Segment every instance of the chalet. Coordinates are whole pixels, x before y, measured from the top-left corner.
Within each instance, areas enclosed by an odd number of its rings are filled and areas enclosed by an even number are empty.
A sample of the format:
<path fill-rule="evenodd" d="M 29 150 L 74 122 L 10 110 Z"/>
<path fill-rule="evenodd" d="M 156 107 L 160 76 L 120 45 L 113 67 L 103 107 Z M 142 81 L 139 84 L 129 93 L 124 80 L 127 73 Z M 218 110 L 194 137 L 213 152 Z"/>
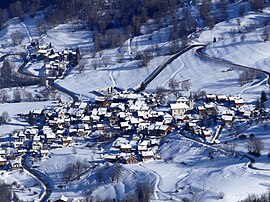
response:
<path fill-rule="evenodd" d="M 217 95 L 217 101 L 219 102 L 223 102 L 228 100 L 228 96 L 226 95 Z"/>
<path fill-rule="evenodd" d="M 53 202 L 67 202 L 69 200 L 68 197 L 62 195 L 59 199 L 58 199 Z"/>
<path fill-rule="evenodd" d="M 126 156 L 124 157 L 126 165 L 127 164 L 133 164 L 138 163 L 138 161 L 136 157 L 137 156 L 131 155 L 130 156 Z"/>
<path fill-rule="evenodd" d="M 48 156 L 49 152 L 48 150 L 40 150 L 40 155 L 41 157 L 45 157 Z"/>
<path fill-rule="evenodd" d="M 114 155 L 108 154 L 104 156 L 104 159 L 105 161 L 113 163 L 117 161 L 118 159 L 117 155 Z"/>
<path fill-rule="evenodd" d="M 154 153 L 151 149 L 150 151 L 143 151 L 141 155 L 142 155 L 143 162 L 144 161 L 154 159 Z"/>
<path fill-rule="evenodd" d="M 231 126 L 233 124 L 234 116 L 226 114 L 224 114 L 222 115 L 222 119 L 224 122 L 225 126 Z"/>
<path fill-rule="evenodd" d="M 39 150 L 43 147 L 43 144 L 40 142 L 33 142 L 32 145 L 32 150 L 38 151 Z"/>
<path fill-rule="evenodd" d="M 215 103 L 211 103 L 207 104 L 205 102 L 204 107 L 206 111 L 206 114 L 210 116 L 214 116 L 218 114 L 217 113 L 216 104 Z"/>
<path fill-rule="evenodd" d="M 131 153 L 132 147 L 132 145 L 130 144 L 124 144 L 120 145 L 120 151 L 124 153 Z"/>
<path fill-rule="evenodd" d="M 99 106 L 104 106 L 108 104 L 109 103 L 109 99 L 105 97 L 96 97 L 95 100 L 95 104 Z"/>
<path fill-rule="evenodd" d="M 45 135 L 46 139 L 48 144 L 52 143 L 55 139 L 56 137 L 55 132 L 54 134 L 51 130 L 50 132 L 46 132 Z"/>
<path fill-rule="evenodd" d="M 17 160 L 10 161 L 10 165 L 12 169 L 12 170 L 16 170 L 21 168 L 22 166 L 21 159 L 17 159 Z"/>
<path fill-rule="evenodd" d="M 157 130 L 158 134 L 162 136 L 166 135 L 171 132 L 173 128 L 171 127 L 173 126 L 164 125 L 160 125 L 162 126 L 159 126 Z"/>
<path fill-rule="evenodd" d="M 189 111 L 190 107 L 185 103 L 174 103 L 176 104 L 172 104 L 170 105 L 171 109 L 173 118 L 174 117 L 176 116 L 185 114 L 188 109 Z"/>
<path fill-rule="evenodd" d="M 244 103 L 244 99 L 240 98 L 239 99 L 235 99 L 234 102 L 234 106 L 238 108 L 243 106 L 245 102 Z"/>
<path fill-rule="evenodd" d="M 206 95 L 205 96 L 207 101 L 215 101 L 217 98 L 217 96 L 213 94 L 208 94 Z"/>
<path fill-rule="evenodd" d="M 4 150 L 0 150 L 0 157 L 5 157 L 6 155 L 6 151 Z"/>
<path fill-rule="evenodd" d="M 70 145 L 72 141 L 72 137 L 69 137 L 69 136 L 65 138 L 62 138 L 63 146 L 69 146 Z"/>
<path fill-rule="evenodd" d="M 7 159 L 3 157 L 0 157 L 0 166 L 6 166 L 8 163 Z"/>
<path fill-rule="evenodd" d="M 203 129 L 202 132 L 203 136 L 206 137 L 211 137 L 213 135 L 213 131 L 210 129 Z"/>

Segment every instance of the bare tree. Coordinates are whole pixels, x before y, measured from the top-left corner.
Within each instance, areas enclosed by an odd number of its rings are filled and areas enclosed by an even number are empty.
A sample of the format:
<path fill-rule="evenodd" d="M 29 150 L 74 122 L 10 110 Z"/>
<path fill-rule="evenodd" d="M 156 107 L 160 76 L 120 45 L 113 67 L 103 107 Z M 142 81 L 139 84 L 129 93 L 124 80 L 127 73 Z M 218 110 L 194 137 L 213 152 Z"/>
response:
<path fill-rule="evenodd" d="M 85 70 L 86 60 L 85 59 L 81 59 L 79 62 L 78 68 L 79 74 L 83 73 Z"/>
<path fill-rule="evenodd" d="M 172 90 L 173 94 L 177 97 L 178 96 L 179 86 L 180 88 L 179 82 L 178 82 L 174 79 L 173 78 L 169 80 L 169 88 Z"/>
<path fill-rule="evenodd" d="M 1 113 L 3 114 L 0 116 L 0 124 L 3 124 L 7 123 L 8 119 L 9 121 L 9 116 L 8 112 L 5 111 Z"/>
<path fill-rule="evenodd" d="M 181 89 L 185 91 L 186 91 L 190 90 L 191 86 L 191 82 L 187 80 L 188 81 L 185 81 L 181 82 Z"/>
<path fill-rule="evenodd" d="M 245 7 L 242 3 L 239 8 L 239 12 L 238 10 L 239 16 L 243 17 L 242 16 L 244 15 L 245 11 Z"/>
<path fill-rule="evenodd" d="M 165 103 L 165 95 L 166 89 L 162 87 L 157 87 L 156 90 L 156 99 L 158 103 L 163 104 Z"/>
<path fill-rule="evenodd" d="M 270 32 L 268 27 L 265 27 L 261 35 L 262 40 L 265 42 L 270 40 Z"/>
<path fill-rule="evenodd" d="M 20 32 L 14 32 L 16 33 L 12 33 L 10 36 L 14 46 L 16 46 L 22 43 L 22 41 L 24 37 L 24 35 Z"/>
<path fill-rule="evenodd" d="M 262 140 L 253 136 L 251 136 L 248 141 L 246 147 L 247 148 L 249 153 L 256 156 L 260 156 L 261 155 L 261 151 L 264 147 L 264 145 L 262 141 L 260 141 Z"/>
<path fill-rule="evenodd" d="M 16 102 L 21 102 L 21 92 L 19 88 L 16 88 L 13 92 L 13 101 Z"/>
<path fill-rule="evenodd" d="M 0 201 L 3 202 L 8 202 L 12 201 L 11 185 L 9 185 L 5 183 L 2 181 L 0 181 Z"/>

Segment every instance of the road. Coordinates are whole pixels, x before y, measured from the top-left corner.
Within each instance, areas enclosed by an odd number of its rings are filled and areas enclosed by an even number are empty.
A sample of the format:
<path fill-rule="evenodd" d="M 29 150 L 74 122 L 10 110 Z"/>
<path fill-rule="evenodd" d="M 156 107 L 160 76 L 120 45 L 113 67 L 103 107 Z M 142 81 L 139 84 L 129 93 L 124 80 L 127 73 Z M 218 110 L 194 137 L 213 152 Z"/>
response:
<path fill-rule="evenodd" d="M 23 168 L 33 175 L 35 177 L 44 185 L 45 189 L 45 190 L 41 196 L 40 201 L 43 202 L 47 201 L 51 194 L 53 189 L 53 185 L 52 180 L 47 179 L 51 179 L 43 173 L 34 169 L 32 169 L 28 162 L 28 160 L 29 156 L 25 155 L 22 159 L 22 164 Z M 4 61 L 6 57 L 13 56 L 18 56 L 22 58 L 23 59 L 23 63 L 19 66 L 18 71 L 21 74 L 32 77 L 40 78 L 39 76 L 31 74 L 30 72 L 26 72 L 25 73 L 24 68 L 29 61 L 25 53 L 14 53 L 10 54 L 7 54 L 0 57 L 0 62 Z M 47 79 L 48 81 L 48 85 L 56 89 L 61 92 L 66 94 L 72 98 L 73 100 L 73 105 L 80 100 L 79 99 L 73 92 L 72 92 L 55 83 L 53 79 Z"/>
<path fill-rule="evenodd" d="M 201 44 L 193 44 L 195 45 L 190 45 L 186 47 L 182 50 L 177 53 L 165 61 L 154 70 L 139 86 L 135 87 L 134 86 L 134 90 L 139 91 L 143 91 L 147 86 L 149 84 L 164 70 L 164 68 L 180 56 L 190 50 L 196 47 L 205 46 Z"/>
<path fill-rule="evenodd" d="M 18 53 L 7 54 L 0 57 L 0 62 L 4 61 L 5 58 L 11 56 L 18 56 L 22 58 L 23 59 L 23 63 L 19 66 L 18 71 L 21 74 L 32 77 L 41 78 L 41 76 L 39 76 L 29 73 L 31 72 L 26 72 L 25 73 L 24 68 L 29 61 L 25 53 L 20 52 Z M 51 87 L 67 95 L 72 98 L 73 102 L 73 106 L 76 102 L 79 102 L 79 98 L 78 97 L 74 92 L 70 91 L 67 89 L 55 83 L 53 79 L 48 79 L 47 77 L 48 85 Z"/>
<path fill-rule="evenodd" d="M 25 154 L 22 159 L 22 167 L 30 173 L 40 181 L 45 187 L 45 189 L 39 200 L 40 202 L 44 202 L 48 200 L 52 192 L 53 188 L 52 180 L 47 176 L 41 172 L 34 169 L 29 165 L 29 158 L 28 154 Z"/>
<path fill-rule="evenodd" d="M 267 82 L 269 86 L 270 84 L 270 72 L 263 70 L 252 67 L 247 66 L 238 64 L 236 64 L 232 62 L 218 58 L 215 58 L 211 57 L 205 53 L 204 54 L 203 49 L 207 46 L 203 45 L 205 46 L 196 49 L 194 54 L 204 59 L 221 64 L 229 65 L 233 67 L 241 68 L 243 69 L 254 70 L 261 73 L 265 74 L 267 77 Z"/>

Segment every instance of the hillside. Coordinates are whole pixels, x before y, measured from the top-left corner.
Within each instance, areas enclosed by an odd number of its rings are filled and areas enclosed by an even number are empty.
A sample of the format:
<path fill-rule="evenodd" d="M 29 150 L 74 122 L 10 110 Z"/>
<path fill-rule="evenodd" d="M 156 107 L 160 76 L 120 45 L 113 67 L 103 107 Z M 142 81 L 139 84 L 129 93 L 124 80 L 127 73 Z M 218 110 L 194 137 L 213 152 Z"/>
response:
<path fill-rule="evenodd" d="M 1 86 L 0 93 L 0 185 L 7 183 L 14 197 L 24 201 L 55 201 L 61 198 L 65 201 L 196 201 L 208 202 L 221 201 L 228 202 L 245 200 L 250 194 L 260 195 L 266 193 L 269 188 L 270 166 L 269 162 L 270 140 L 269 132 L 270 122 L 269 81 L 270 69 L 268 65 L 270 58 L 270 6 L 268 1 L 227 1 L 223 0 L 207 1 L 147 1 L 92 1 L 92 8 L 83 1 L 42 1 L 32 11 L 25 5 L 23 15 L 14 14 L 4 20 L 0 18 L 0 55 L 0 76 L 16 84 L 15 74 L 36 79 L 37 83 L 23 86 Z M 6 2 L 0 2 L 1 7 L 6 8 Z M 12 6 L 6 11 L 12 12 Z"/>

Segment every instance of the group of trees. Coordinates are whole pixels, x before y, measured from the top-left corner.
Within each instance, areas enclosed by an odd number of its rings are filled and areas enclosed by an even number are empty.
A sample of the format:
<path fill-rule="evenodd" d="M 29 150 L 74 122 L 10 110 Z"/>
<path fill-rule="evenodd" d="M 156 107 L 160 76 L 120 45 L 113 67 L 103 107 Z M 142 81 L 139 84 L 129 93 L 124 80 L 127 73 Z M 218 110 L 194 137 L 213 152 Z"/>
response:
<path fill-rule="evenodd" d="M 266 193 L 261 195 L 257 195 L 253 194 L 248 196 L 246 199 L 240 201 L 243 202 L 269 202 L 270 200 L 270 191 L 269 191 Z"/>
<path fill-rule="evenodd" d="M 259 156 L 261 155 L 261 151 L 264 147 L 264 145 L 261 139 L 256 137 L 252 134 L 251 136 L 250 134 L 250 137 L 247 143 L 246 148 L 247 148 L 249 153 L 255 156 Z"/>
<path fill-rule="evenodd" d="M 8 112 L 4 111 L 4 113 L 3 111 L 0 117 L 0 125 L 7 123 L 8 119 L 9 121 L 9 116 Z"/>
<path fill-rule="evenodd" d="M 99 183 L 112 182 L 117 182 L 121 179 L 123 167 L 119 164 L 111 165 L 105 164 L 105 167 L 98 168 L 98 170 L 96 172 L 96 178 Z"/>
<path fill-rule="evenodd" d="M 15 66 L 10 60 L 6 59 L 5 59 L 3 63 L 3 65 L 0 70 L 1 75 L 0 80 L 0 88 L 15 87 L 21 86 L 25 86 L 36 85 L 40 83 L 40 79 L 28 76 L 23 75 L 19 73 L 15 70 Z"/>
<path fill-rule="evenodd" d="M 258 71 L 251 69 L 247 70 L 246 70 L 239 74 L 239 82 L 241 86 L 247 83 L 251 82 L 255 79 L 257 79 L 261 78 L 262 74 Z"/>
<path fill-rule="evenodd" d="M 76 163 L 71 163 L 67 164 L 67 165 L 64 171 L 63 170 L 62 178 L 64 182 L 68 182 L 74 180 L 80 176 L 83 172 L 87 170 L 89 165 L 86 163 L 78 160 L 78 161 L 74 162 Z"/>
<path fill-rule="evenodd" d="M 12 201 L 11 185 L 9 185 L 2 181 L 0 181 L 0 201 L 3 202 L 8 202 Z"/>

